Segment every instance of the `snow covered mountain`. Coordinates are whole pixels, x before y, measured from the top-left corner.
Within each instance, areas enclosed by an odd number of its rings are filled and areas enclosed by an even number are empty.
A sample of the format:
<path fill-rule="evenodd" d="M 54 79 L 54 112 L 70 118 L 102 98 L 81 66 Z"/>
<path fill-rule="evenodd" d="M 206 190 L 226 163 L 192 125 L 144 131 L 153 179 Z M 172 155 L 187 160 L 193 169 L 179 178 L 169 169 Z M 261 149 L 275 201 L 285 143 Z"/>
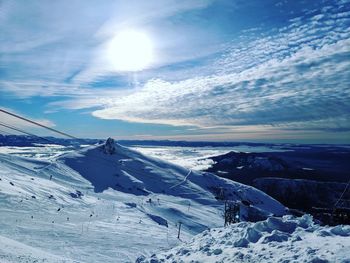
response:
<path fill-rule="evenodd" d="M 146 157 L 140 153 L 109 141 L 108 145 L 91 146 L 84 149 L 45 159 L 33 159 L 4 154 L 0 154 L 0 262 L 29 262 L 37 260 L 55 262 L 132 262 L 141 255 L 148 256 L 162 249 L 168 249 L 189 239 L 195 235 L 209 228 L 223 226 L 223 203 L 219 198 L 241 201 L 251 204 L 245 210 L 253 209 L 264 215 L 285 215 L 285 207 L 275 200 L 255 188 L 220 178 L 212 174 L 192 171 L 158 159 Z M 180 239 L 177 238 L 179 222 L 182 226 Z"/>
<path fill-rule="evenodd" d="M 300 218 L 294 218 L 290 216 L 286 216 L 282 218 L 271 217 L 266 220 L 255 223 L 243 222 L 235 224 L 225 228 L 219 228 L 207 230 L 193 238 L 189 243 L 182 244 L 165 252 L 153 255 L 148 258 L 142 256 L 138 258 L 137 263 L 175 262 L 180 263 L 189 262 L 200 263 L 205 258 L 207 262 L 227 263 L 232 262 L 310 262 L 315 263 L 334 262 L 345 263 L 350 261 L 350 226 L 322 227 L 313 223 L 311 216 L 306 215 Z"/>

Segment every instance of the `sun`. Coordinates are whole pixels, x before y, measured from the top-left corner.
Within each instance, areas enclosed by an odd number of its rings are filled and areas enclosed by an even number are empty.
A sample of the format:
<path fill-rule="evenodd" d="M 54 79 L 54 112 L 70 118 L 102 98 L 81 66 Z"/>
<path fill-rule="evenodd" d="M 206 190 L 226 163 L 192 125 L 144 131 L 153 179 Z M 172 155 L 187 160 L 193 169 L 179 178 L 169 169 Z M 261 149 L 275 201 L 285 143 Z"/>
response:
<path fill-rule="evenodd" d="M 108 46 L 107 56 L 111 62 L 113 69 L 119 71 L 140 71 L 146 69 L 151 63 L 153 59 L 153 47 L 152 42 L 148 35 L 142 31 L 132 30 L 126 30 L 118 33 L 110 42 Z"/>

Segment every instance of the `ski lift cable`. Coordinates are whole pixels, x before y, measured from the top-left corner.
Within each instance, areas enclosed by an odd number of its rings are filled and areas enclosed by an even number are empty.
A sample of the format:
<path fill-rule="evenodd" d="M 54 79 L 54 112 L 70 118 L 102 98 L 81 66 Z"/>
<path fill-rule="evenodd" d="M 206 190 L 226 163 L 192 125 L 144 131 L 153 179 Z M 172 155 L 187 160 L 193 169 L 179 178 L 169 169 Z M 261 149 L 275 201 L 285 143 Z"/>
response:
<path fill-rule="evenodd" d="M 14 130 L 23 134 L 25 134 L 31 136 L 36 137 L 51 143 L 53 144 L 57 144 L 57 142 L 51 140 L 44 137 L 39 136 L 35 134 L 25 131 L 17 127 L 15 127 L 11 125 L 6 124 L 2 122 L 0 122 L 0 126 L 6 127 L 6 128 Z M 104 161 L 110 163 L 114 163 L 113 161 L 109 160 L 97 155 L 92 155 L 91 157 L 95 159 L 103 160 Z"/>
<path fill-rule="evenodd" d="M 2 112 L 9 115 L 14 117 L 25 121 L 38 126 L 46 129 L 59 134 L 67 137 L 73 139 L 81 141 L 86 141 L 89 145 L 89 143 L 87 140 L 79 138 L 75 136 L 69 134 L 47 126 L 37 122 L 10 112 L 0 108 L 0 112 Z M 58 143 L 53 141 L 40 136 L 35 135 L 25 131 L 21 130 L 17 128 L 17 131 L 21 132 L 25 134 L 38 137 L 55 144 L 57 144 Z"/>
<path fill-rule="evenodd" d="M 85 140 L 83 139 L 79 139 L 79 138 L 69 134 L 57 130 L 49 127 L 45 125 L 39 123 L 23 117 L 12 113 L 2 109 L 0 109 L 0 112 L 2 112 L 10 115 L 38 126 L 45 128 L 49 130 L 65 136 L 73 139 L 80 140 Z M 55 142 L 46 138 L 39 136 L 29 132 L 27 132 L 19 128 L 13 126 L 7 125 L 9 124 L 2 123 L 0 125 L 19 132 L 42 139 L 54 144 L 57 144 L 57 142 Z M 103 160 L 107 162 L 112 163 L 112 161 L 96 155 L 91 157 L 96 158 Z"/>
<path fill-rule="evenodd" d="M 0 128 L 0 133 L 7 134 L 7 135 L 11 135 L 12 134 L 8 132 L 1 129 Z"/>
<path fill-rule="evenodd" d="M 3 109 L 0 109 L 0 112 L 2 112 L 9 115 L 14 117 L 25 121 L 30 123 L 41 127 L 51 131 L 67 137 L 74 139 L 78 139 L 77 137 L 70 135 L 66 133 L 62 132 L 58 130 L 47 126 L 37 122 L 24 117 L 18 115 L 10 112 Z"/>
<path fill-rule="evenodd" d="M 0 122 L 0 125 L 9 129 L 11 129 L 24 134 L 36 137 L 49 142 L 52 143 L 54 142 L 46 138 L 36 135 L 32 133 L 30 133 L 18 128 L 11 125 L 6 124 L 2 122 Z"/>

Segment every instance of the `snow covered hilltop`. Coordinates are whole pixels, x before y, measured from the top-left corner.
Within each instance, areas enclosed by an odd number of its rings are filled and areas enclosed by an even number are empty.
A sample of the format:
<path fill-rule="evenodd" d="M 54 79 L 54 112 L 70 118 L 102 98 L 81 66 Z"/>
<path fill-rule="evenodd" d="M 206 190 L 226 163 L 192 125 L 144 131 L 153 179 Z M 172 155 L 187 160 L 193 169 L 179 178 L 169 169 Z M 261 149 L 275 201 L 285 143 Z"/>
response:
<path fill-rule="evenodd" d="M 95 192 L 101 192 L 106 189 L 111 188 L 121 192 L 137 195 L 143 195 L 147 196 L 153 194 L 179 197 L 195 201 L 204 205 L 216 205 L 223 203 L 217 200 L 223 197 L 230 200 L 237 201 L 245 200 L 251 204 L 251 206 L 274 215 L 283 215 L 286 209 L 278 202 L 262 192 L 251 187 L 225 179 L 221 178 L 209 173 L 203 173 L 191 170 L 153 158 L 147 157 L 136 151 L 115 143 L 112 148 L 110 138 L 105 144 L 98 147 L 94 146 L 87 148 L 83 151 L 66 154 L 58 160 L 77 172 L 83 177 L 92 183 Z"/>
<path fill-rule="evenodd" d="M 109 139 L 107 144 L 91 146 L 78 151 L 73 151 L 60 156 L 43 159 L 25 158 L 7 154 L 0 154 L 0 262 L 31 262 L 37 260 L 52 262 L 134 262 L 139 255 L 149 256 L 158 251 L 171 248 L 190 239 L 205 230 L 223 225 L 223 198 L 248 204 L 241 215 L 254 221 L 256 214 L 260 217 L 280 216 L 286 213 L 286 208 L 277 201 L 255 188 L 218 177 L 212 174 L 192 171 L 158 159 L 145 156 L 138 152 L 114 143 Z M 178 225 L 182 226 L 180 239 L 178 239 Z"/>

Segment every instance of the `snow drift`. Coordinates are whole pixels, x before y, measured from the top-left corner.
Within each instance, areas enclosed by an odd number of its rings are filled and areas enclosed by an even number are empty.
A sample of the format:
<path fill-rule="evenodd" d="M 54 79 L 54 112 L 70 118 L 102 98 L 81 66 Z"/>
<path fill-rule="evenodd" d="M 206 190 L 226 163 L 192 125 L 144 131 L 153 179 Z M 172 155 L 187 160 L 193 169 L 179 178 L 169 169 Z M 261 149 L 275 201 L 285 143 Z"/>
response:
<path fill-rule="evenodd" d="M 350 262 L 350 226 L 322 227 L 313 223 L 311 216 L 306 215 L 300 218 L 294 218 L 290 216 L 285 216 L 282 218 L 271 217 L 264 221 L 254 223 L 244 222 L 235 224 L 225 228 L 219 228 L 207 230 L 193 238 L 189 243 L 183 244 L 168 251 L 157 254 L 149 258 L 142 256 L 138 258 L 136 262 L 141 263 L 175 262 L 179 263 L 184 262 L 203 262 L 204 257 L 206 262 L 311 262 L 315 263 L 334 262 Z"/>

